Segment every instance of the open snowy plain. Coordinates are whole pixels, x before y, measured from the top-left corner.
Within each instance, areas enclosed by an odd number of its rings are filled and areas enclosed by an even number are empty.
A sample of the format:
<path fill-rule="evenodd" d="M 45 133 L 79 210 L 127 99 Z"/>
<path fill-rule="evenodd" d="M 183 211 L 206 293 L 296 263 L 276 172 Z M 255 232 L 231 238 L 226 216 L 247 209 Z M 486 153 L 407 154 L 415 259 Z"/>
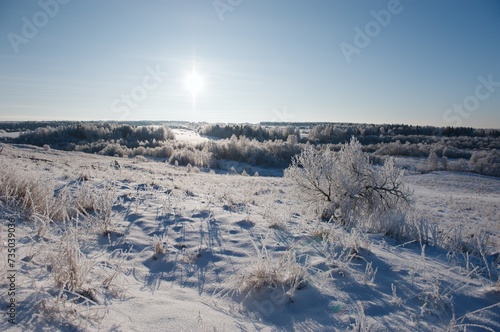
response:
<path fill-rule="evenodd" d="M 32 146 L 4 144 L 0 156 L 2 195 L 0 214 L 2 222 L 0 257 L 2 295 L 0 302 L 4 313 L 11 300 L 15 299 L 15 325 L 6 313 L 0 323 L 1 331 L 95 331 L 436 331 L 500 331 L 500 287 L 498 280 L 500 241 L 500 179 L 464 173 L 438 172 L 407 175 L 407 181 L 414 192 L 415 214 L 429 223 L 420 223 L 421 239 L 401 239 L 354 229 L 347 231 L 336 225 L 322 222 L 306 210 L 292 193 L 293 189 L 287 178 L 214 173 L 195 168 L 175 167 L 159 160 L 140 158 L 120 158 L 44 149 Z M 15 235 L 15 256 L 9 253 L 9 233 Z M 7 295 L 13 285 L 16 294 Z"/>

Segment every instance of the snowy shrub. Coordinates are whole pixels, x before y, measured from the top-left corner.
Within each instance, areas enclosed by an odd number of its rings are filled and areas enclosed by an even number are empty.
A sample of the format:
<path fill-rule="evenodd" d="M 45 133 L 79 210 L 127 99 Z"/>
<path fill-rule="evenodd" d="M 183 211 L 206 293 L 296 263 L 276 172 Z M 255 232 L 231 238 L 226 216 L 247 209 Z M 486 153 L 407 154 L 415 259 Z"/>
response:
<path fill-rule="evenodd" d="M 500 155 L 495 148 L 489 152 L 477 151 L 473 153 L 469 161 L 469 170 L 475 173 L 480 173 L 478 174 L 500 177 Z"/>
<path fill-rule="evenodd" d="M 442 166 L 444 170 L 447 170 L 448 168 L 448 157 L 444 156 L 443 156 L 440 161 Z"/>
<path fill-rule="evenodd" d="M 110 156 L 121 157 L 129 155 L 129 149 L 120 145 L 116 143 L 110 143 L 103 149 L 98 154 Z"/>
<path fill-rule="evenodd" d="M 457 172 L 467 172 L 469 171 L 469 167 L 468 163 L 465 159 L 461 158 L 457 160 L 459 161 L 453 162 L 455 163 L 448 162 L 447 169 Z"/>
<path fill-rule="evenodd" d="M 147 160 L 144 156 L 140 155 L 136 155 L 135 159 L 138 161 L 142 162 L 146 162 Z"/>
<path fill-rule="evenodd" d="M 214 165 L 215 161 L 211 153 L 205 150 L 199 150 L 189 145 L 188 146 L 180 147 L 174 150 L 169 159 L 170 164 L 185 166 L 191 163 L 191 166 L 206 167 L 211 167 Z"/>
<path fill-rule="evenodd" d="M 406 156 L 421 157 L 429 154 L 415 144 L 411 144 L 407 141 L 404 145 L 398 140 L 395 142 L 387 143 L 382 145 L 375 153 L 378 155 L 401 156 Z"/>
<path fill-rule="evenodd" d="M 435 171 L 437 170 L 439 158 L 434 150 L 432 150 L 427 159 L 427 162 L 429 171 Z"/>
<path fill-rule="evenodd" d="M 369 161 L 368 155 L 362 151 L 361 144 L 353 137 L 350 142 L 345 144 L 339 152 L 326 151 L 319 151 L 308 145 L 300 154 L 293 158 L 291 166 L 285 171 L 285 175 L 296 187 L 298 196 L 307 204 L 316 208 L 323 220 L 328 221 L 334 220 L 344 225 L 355 222 L 358 218 L 368 216 L 373 213 L 381 213 L 406 206 L 410 201 L 410 192 L 403 179 L 403 172 L 395 166 L 393 159 L 387 160 L 382 167 L 373 167 Z"/>
<path fill-rule="evenodd" d="M 44 151 L 50 151 L 50 146 L 48 144 L 44 144 L 43 147 Z"/>

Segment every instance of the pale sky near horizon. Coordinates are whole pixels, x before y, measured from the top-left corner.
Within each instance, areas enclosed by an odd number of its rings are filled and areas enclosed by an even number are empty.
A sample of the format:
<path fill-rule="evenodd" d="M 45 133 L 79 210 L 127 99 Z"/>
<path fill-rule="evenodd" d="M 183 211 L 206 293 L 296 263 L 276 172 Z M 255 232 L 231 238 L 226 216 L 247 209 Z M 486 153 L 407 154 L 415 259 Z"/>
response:
<path fill-rule="evenodd" d="M 287 0 L 119 0 L 47 0 L 35 1 L 1 0 L 0 5 L 0 120 L 175 120 L 216 122 L 307 121 L 379 123 L 400 123 L 424 125 L 500 128 L 500 1 L 432 0 L 323 1 Z M 197 72 L 189 85 L 185 82 L 193 71 Z"/>

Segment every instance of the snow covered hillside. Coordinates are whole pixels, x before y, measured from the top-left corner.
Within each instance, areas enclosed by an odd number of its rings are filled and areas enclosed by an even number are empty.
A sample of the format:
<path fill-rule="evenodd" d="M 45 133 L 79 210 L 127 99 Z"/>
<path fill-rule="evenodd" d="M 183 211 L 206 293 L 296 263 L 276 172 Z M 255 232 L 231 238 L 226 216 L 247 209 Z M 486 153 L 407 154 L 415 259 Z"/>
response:
<path fill-rule="evenodd" d="M 500 331 L 500 285 L 499 281 L 500 223 L 500 179 L 464 173 L 437 172 L 407 175 L 406 179 L 414 193 L 415 204 L 411 215 L 404 221 L 415 230 L 413 238 L 374 233 L 363 227 L 347 229 L 333 223 L 325 223 L 303 206 L 294 193 L 295 189 L 287 178 L 217 174 L 192 167 L 180 167 L 144 158 L 117 158 L 98 155 L 52 150 L 26 145 L 4 145 L 0 155 L 0 216 L 2 220 L 0 256 L 0 303 L 5 313 L 0 323 L 1 331 L 152 331 L 484 331 Z"/>

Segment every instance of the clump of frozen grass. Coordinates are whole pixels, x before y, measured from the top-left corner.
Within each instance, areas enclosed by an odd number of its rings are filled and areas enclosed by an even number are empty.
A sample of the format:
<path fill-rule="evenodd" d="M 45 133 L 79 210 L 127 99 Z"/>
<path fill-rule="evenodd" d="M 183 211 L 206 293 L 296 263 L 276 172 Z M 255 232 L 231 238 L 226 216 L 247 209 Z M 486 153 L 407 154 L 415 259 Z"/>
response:
<path fill-rule="evenodd" d="M 154 235 L 152 239 L 153 243 L 154 253 L 153 257 L 156 257 L 160 255 L 164 255 L 166 253 L 166 249 L 165 246 L 167 245 L 166 238 L 162 236 L 163 237 L 160 237 L 156 235 Z"/>
<path fill-rule="evenodd" d="M 267 222 L 269 228 L 278 229 L 282 229 L 286 228 L 287 225 L 291 218 L 291 213 L 285 209 L 283 208 L 279 208 L 275 209 L 272 209 L 268 210 L 267 215 L 266 213 L 265 219 Z"/>
<path fill-rule="evenodd" d="M 22 165 L 15 165 L 14 163 L 2 162 L 0 166 L 3 170 L 0 174 L 0 198 L 6 203 L 7 207 L 16 207 L 30 216 L 37 214 L 50 215 L 51 203 L 51 199 L 53 196 L 53 183 L 47 179 L 34 179 L 21 171 Z"/>
<path fill-rule="evenodd" d="M 365 234 L 361 232 L 358 229 L 354 228 L 347 232 L 341 230 L 338 232 L 337 245 L 339 245 L 348 252 L 348 256 L 356 257 L 360 257 L 362 250 L 369 251 L 369 244 Z M 332 237 L 327 240 L 331 241 L 335 241 L 336 238 Z"/>
<path fill-rule="evenodd" d="M 360 276 L 359 281 L 368 284 L 373 283 L 377 268 L 373 269 L 371 265 L 363 256 L 364 251 L 369 251 L 370 244 L 367 239 L 365 234 L 354 228 L 348 232 L 340 226 L 335 226 L 330 229 L 330 232 L 322 239 L 322 251 L 331 270 L 337 272 L 340 276 L 344 277 L 346 272 L 350 271 L 358 275 L 359 273 L 350 266 L 352 261 L 355 259 L 360 259 L 366 262 L 367 265 L 363 274 Z"/>
<path fill-rule="evenodd" d="M 471 258 L 477 257 L 477 266 L 491 278 L 497 276 L 497 270 L 495 266 L 490 267 L 488 260 L 488 257 L 490 250 L 488 243 L 489 239 L 489 235 L 485 230 L 481 229 L 467 238 L 463 234 L 463 226 L 458 226 L 452 228 L 444 238 L 441 245 L 448 251 L 447 256 L 449 262 L 453 261 L 458 264 L 465 263 L 468 271 L 472 265 L 472 261 Z"/>
<path fill-rule="evenodd" d="M 80 249 L 79 238 L 80 234 L 76 227 L 71 226 L 62 237 L 59 244 L 54 248 L 47 248 L 48 260 L 52 275 L 57 286 L 71 292 L 82 292 L 89 293 L 92 291 L 87 287 L 90 280 L 90 273 L 96 263 L 87 259 Z"/>
<path fill-rule="evenodd" d="M 326 227 L 318 226 L 320 227 L 316 227 L 310 231 L 311 238 L 312 237 L 318 239 L 321 241 L 323 241 L 327 239 L 330 235 L 332 230 Z"/>
<path fill-rule="evenodd" d="M 373 262 L 369 262 L 366 264 L 364 278 L 364 283 L 368 285 L 374 285 L 375 276 L 376 276 L 378 269 L 378 267 L 374 269 L 373 270 L 372 263 Z"/>
<path fill-rule="evenodd" d="M 397 286 L 393 283 L 391 283 L 391 287 L 392 293 L 391 303 L 400 307 L 401 306 L 402 306 L 404 301 L 397 295 Z"/>
<path fill-rule="evenodd" d="M 26 324 L 39 327 L 50 325 L 50 329 L 54 329 L 55 326 L 59 325 L 64 328 L 76 331 L 86 331 L 90 329 L 95 329 L 100 330 L 100 326 L 109 311 L 106 308 L 87 302 L 82 306 L 69 299 L 67 295 L 60 292 L 58 296 L 54 297 L 47 293 L 37 295 L 43 297 L 38 299 L 33 304 L 34 311 Z"/>
<path fill-rule="evenodd" d="M 95 188 L 91 186 L 88 182 L 81 182 L 75 191 L 75 204 L 80 212 L 85 213 L 83 214 L 94 212 L 97 202 L 100 198 L 96 195 Z"/>
<path fill-rule="evenodd" d="M 308 273 L 306 268 L 297 263 L 296 252 L 292 250 L 287 251 L 278 257 L 272 255 L 268 250 L 264 242 L 259 249 L 258 244 L 253 243 L 257 253 L 256 257 L 251 264 L 240 273 L 236 280 L 236 289 L 241 293 L 247 293 L 247 296 L 252 292 L 261 290 L 263 288 L 268 287 L 281 289 L 292 301 L 296 290 L 305 287 L 308 281 Z"/>
<path fill-rule="evenodd" d="M 440 238 L 437 225 L 431 222 L 410 209 L 393 209 L 395 210 L 386 211 L 382 213 L 374 213 L 368 216 L 365 221 L 361 224 L 361 228 L 365 229 L 368 232 L 375 232 L 382 233 L 387 236 L 400 240 L 412 240 L 417 241 L 422 245 L 426 244 L 436 246 L 440 240 Z"/>
<path fill-rule="evenodd" d="M 180 198 L 175 195 L 174 194 L 172 190 L 167 190 L 166 192 L 160 195 L 160 207 L 158 211 L 158 217 L 162 216 L 160 217 L 166 216 L 170 214 L 174 214 L 175 215 L 178 209 Z"/>
<path fill-rule="evenodd" d="M 431 285 L 429 289 L 422 292 L 417 295 L 417 298 L 423 302 L 422 306 L 420 308 L 420 317 L 422 317 L 426 314 L 434 315 L 442 319 L 444 314 L 449 311 L 453 310 L 453 295 L 454 289 L 456 285 L 447 287 L 443 289 L 437 279 Z"/>
<path fill-rule="evenodd" d="M 79 204 L 80 189 L 76 189 L 68 183 L 57 188 L 54 179 L 49 176 L 41 175 L 37 173 L 38 177 L 34 176 L 29 170 L 14 162 L 9 164 L 0 163 L 0 166 L 3 171 L 0 175 L 0 199 L 6 203 L 8 207 L 15 207 L 28 216 L 28 218 L 33 220 L 39 217 L 55 221 L 67 221 L 77 217 L 80 209 Z"/>
<path fill-rule="evenodd" d="M 117 197 L 116 188 L 113 182 L 106 182 L 93 188 L 91 193 L 86 193 L 90 196 L 86 196 L 79 198 L 85 203 L 85 207 L 80 204 L 80 207 L 84 210 L 91 213 L 85 213 L 90 226 L 102 235 L 109 235 L 115 231 L 115 225 L 112 216 L 112 209 Z"/>
<path fill-rule="evenodd" d="M 42 247 L 39 251 L 41 260 L 47 264 L 50 275 L 53 278 L 55 286 L 59 289 L 61 294 L 68 296 L 78 303 L 88 303 L 95 305 L 100 303 L 100 294 L 104 288 L 111 296 L 117 296 L 122 293 L 122 288 L 116 284 L 118 278 L 122 271 L 122 267 L 125 261 L 125 256 L 121 250 L 112 252 L 108 257 L 100 257 L 103 255 L 98 255 L 90 256 L 83 253 L 82 249 L 81 242 L 85 235 L 82 232 L 83 229 L 77 225 L 67 225 L 65 229 L 50 229 L 48 233 L 50 238 L 41 243 Z"/>

